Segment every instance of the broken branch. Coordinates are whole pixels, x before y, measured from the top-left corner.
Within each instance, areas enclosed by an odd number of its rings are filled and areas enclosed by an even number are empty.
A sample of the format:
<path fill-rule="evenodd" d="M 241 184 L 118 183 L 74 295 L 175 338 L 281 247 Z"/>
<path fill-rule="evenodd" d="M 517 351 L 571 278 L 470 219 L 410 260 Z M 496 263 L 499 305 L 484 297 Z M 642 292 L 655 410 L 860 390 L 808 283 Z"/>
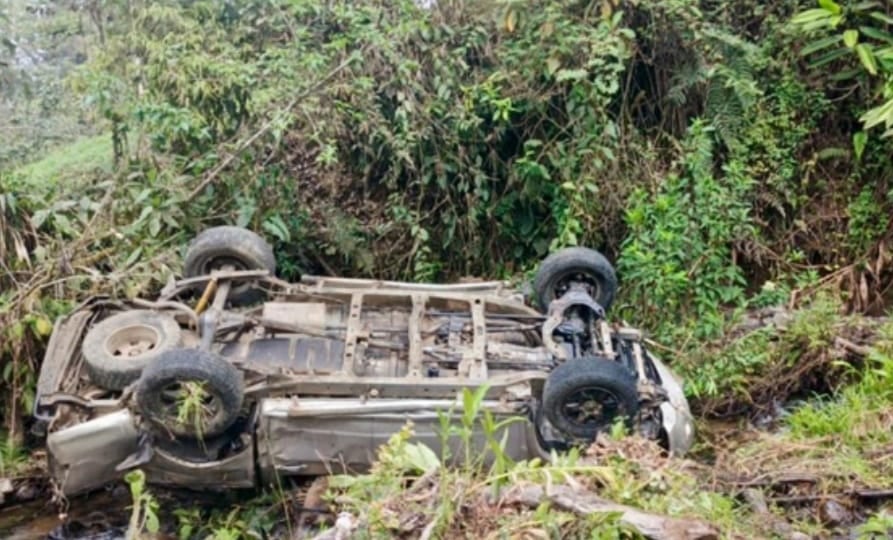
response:
<path fill-rule="evenodd" d="M 676 518 L 650 513 L 603 499 L 589 492 L 576 490 L 564 485 L 555 486 L 548 491 L 541 485 L 528 485 L 515 488 L 506 494 L 504 501 L 509 503 L 520 504 L 533 508 L 537 507 L 545 500 L 562 509 L 581 515 L 587 515 L 595 513 L 620 513 L 620 522 L 629 527 L 633 528 L 646 537 L 655 540 L 712 540 L 718 538 L 717 528 L 701 520 Z"/>

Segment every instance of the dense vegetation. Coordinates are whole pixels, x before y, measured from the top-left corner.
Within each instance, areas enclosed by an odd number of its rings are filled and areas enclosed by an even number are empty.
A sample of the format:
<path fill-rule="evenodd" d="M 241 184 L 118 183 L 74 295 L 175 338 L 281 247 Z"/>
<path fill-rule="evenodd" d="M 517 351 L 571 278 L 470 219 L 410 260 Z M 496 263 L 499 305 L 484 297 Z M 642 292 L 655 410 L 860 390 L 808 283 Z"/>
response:
<path fill-rule="evenodd" d="M 117 1 L 17 0 L 0 7 L 0 351 L 4 426 L 14 446 L 22 441 L 39 361 L 54 318 L 91 293 L 135 294 L 156 288 L 179 267 L 184 242 L 206 225 L 245 224 L 274 240 L 282 275 L 288 279 L 307 272 L 420 280 L 447 280 L 469 275 L 523 279 L 550 249 L 576 243 L 602 249 L 619 267 L 622 291 L 614 315 L 643 326 L 686 379 L 697 410 L 710 415 L 753 410 L 807 390 L 833 390 L 840 381 L 860 379 L 828 353 L 845 315 L 884 315 L 891 293 L 893 82 L 893 9 L 888 2 L 788 0 L 614 0 L 342 1 L 280 0 Z M 804 307 L 781 340 L 773 329 L 729 334 L 745 310 L 781 305 Z"/>

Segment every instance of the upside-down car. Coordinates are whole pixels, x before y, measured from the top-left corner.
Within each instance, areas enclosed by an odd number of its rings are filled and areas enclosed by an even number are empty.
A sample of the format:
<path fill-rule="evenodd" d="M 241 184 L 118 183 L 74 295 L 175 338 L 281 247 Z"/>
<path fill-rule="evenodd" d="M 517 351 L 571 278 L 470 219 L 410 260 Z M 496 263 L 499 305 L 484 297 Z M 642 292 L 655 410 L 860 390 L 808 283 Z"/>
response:
<path fill-rule="evenodd" d="M 283 476 L 364 470 L 372 463 L 378 447 L 411 420 L 415 438 L 438 452 L 457 448 L 458 439 L 441 431 L 441 418 L 461 415 L 463 388 L 484 392 L 480 406 L 501 421 L 498 435 L 511 459 L 548 458 L 551 452 L 587 442 L 619 421 L 679 454 L 689 449 L 693 438 L 692 418 L 678 378 L 644 346 L 639 331 L 610 323 L 604 318 L 618 288 L 614 268 L 598 251 L 571 247 L 551 254 L 539 266 L 529 299 L 502 281 L 443 284 L 426 284 L 310 276 L 292 284 L 276 278 L 274 253 L 266 241 L 248 229 L 224 226 L 205 230 L 188 245 L 182 279 L 171 280 L 156 299 L 93 297 L 55 324 L 39 377 L 34 414 L 39 432 L 45 435 L 50 472 L 61 492 L 69 496 L 120 479 L 128 469 L 142 467 L 149 482 L 193 488 L 259 487 Z M 477 433 L 473 441 L 487 457 L 485 433 Z M 452 451 L 456 461 L 465 453 Z"/>

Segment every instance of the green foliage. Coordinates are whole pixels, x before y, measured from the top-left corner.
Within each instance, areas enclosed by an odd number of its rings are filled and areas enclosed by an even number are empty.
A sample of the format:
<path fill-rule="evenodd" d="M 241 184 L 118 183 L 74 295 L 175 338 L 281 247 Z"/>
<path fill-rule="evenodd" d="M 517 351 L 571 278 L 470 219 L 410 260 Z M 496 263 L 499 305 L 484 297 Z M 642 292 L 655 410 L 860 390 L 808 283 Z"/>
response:
<path fill-rule="evenodd" d="M 15 169 L 11 174 L 19 179 L 23 188 L 29 186 L 42 191 L 47 188 L 60 184 L 88 185 L 93 183 L 96 177 L 106 177 L 114 170 L 113 165 L 112 141 L 109 133 L 79 139 L 63 147 L 51 151 L 44 157 Z"/>
<path fill-rule="evenodd" d="M 678 360 L 675 366 L 686 381 L 685 390 L 703 412 L 714 413 L 727 411 L 730 407 L 734 410 L 742 404 L 769 406 L 773 400 L 783 401 L 810 383 L 800 378 L 798 370 L 808 371 L 815 377 L 821 377 L 823 372 L 833 371 L 833 361 L 824 352 L 832 344 L 836 329 L 842 324 L 839 302 L 826 296 L 820 296 L 807 306 L 794 312 L 784 328 L 766 326 L 720 342 L 701 346 Z"/>
<path fill-rule="evenodd" d="M 632 532 L 620 522 L 617 514 L 597 514 L 584 517 L 570 515 L 545 501 L 532 513 L 514 513 L 505 507 L 498 511 L 492 505 L 500 492 L 483 495 L 482 490 L 504 483 L 519 489 L 531 484 L 552 486 L 564 484 L 597 492 L 600 497 L 648 511 L 672 516 L 699 517 L 718 525 L 725 534 L 758 534 L 761 526 L 747 510 L 725 495 L 696 489 L 700 480 L 678 462 L 663 455 L 657 444 L 627 435 L 621 423 L 617 423 L 610 439 L 598 440 L 593 447 L 595 455 L 590 457 L 577 448 L 561 454 L 553 453 L 547 462 L 535 458 L 488 469 L 481 467 L 479 460 L 472 458 L 475 466 L 445 467 L 430 459 L 433 454 L 419 460 L 419 449 L 425 447 L 413 442 L 411 426 L 407 426 L 379 449 L 377 462 L 367 475 L 331 477 L 328 498 L 337 505 L 337 511 L 346 511 L 360 518 L 364 526 L 356 534 L 372 538 L 393 536 L 408 516 L 423 516 L 433 537 L 462 537 L 466 532 L 480 537 L 487 530 L 506 532 L 538 531 L 551 537 L 570 538 L 627 538 Z M 459 436 L 459 451 L 474 443 L 469 428 L 474 425 L 478 434 L 490 435 L 488 421 L 481 416 L 482 394 L 465 391 L 461 415 L 441 415 L 442 433 Z M 471 531 L 462 523 L 467 518 L 477 525 Z M 428 497 L 419 496 L 428 488 Z"/>
<path fill-rule="evenodd" d="M 90 43 L 89 32 L 78 15 L 76 5 L 68 3 L 41 4 L 38 8 L 34 2 L 13 1 L 5 2 L 0 13 L 0 168 L 10 167 L 40 158 L 45 152 L 95 133 L 87 119 L 89 115 L 80 105 L 78 98 L 65 87 L 64 75 L 83 60 Z"/>
<path fill-rule="evenodd" d="M 243 502 L 227 505 L 198 505 L 186 508 L 177 508 L 173 512 L 177 522 L 177 537 L 183 540 L 201 539 L 206 540 L 256 540 L 269 537 L 287 514 L 286 502 L 278 494 L 266 492 Z"/>
<path fill-rule="evenodd" d="M 633 196 L 627 215 L 629 234 L 624 244 L 619 268 L 624 280 L 630 283 L 626 293 L 633 306 L 631 314 L 654 329 L 658 336 L 668 341 L 674 337 L 716 337 L 725 327 L 721 307 L 743 301 L 745 280 L 741 269 L 732 263 L 732 250 L 734 242 L 753 232 L 746 197 L 754 182 L 740 170 L 730 166 L 719 179 L 714 174 L 714 152 L 710 129 L 696 121 L 685 142 L 685 153 L 676 173 L 669 175 L 653 194 L 639 189 Z"/>
<path fill-rule="evenodd" d="M 882 510 L 870 516 L 866 522 L 856 528 L 856 532 L 860 540 L 870 540 L 885 538 L 889 537 L 893 530 L 893 515 L 886 511 Z"/>
<path fill-rule="evenodd" d="M 131 515 L 126 535 L 128 540 L 137 540 L 157 534 L 160 528 L 158 516 L 159 504 L 151 493 L 146 490 L 145 474 L 140 470 L 135 470 L 128 473 L 125 477 L 125 481 L 129 484 L 132 498 Z"/>
<path fill-rule="evenodd" d="M 848 211 L 849 215 L 847 241 L 848 247 L 857 253 L 865 253 L 880 240 L 886 230 L 886 220 L 887 216 L 883 197 L 876 194 L 876 187 L 869 185 L 864 185 L 859 195 L 850 201 Z"/>
<path fill-rule="evenodd" d="M 161 154 L 172 158 L 178 170 L 191 177 L 202 176 L 229 152 L 241 153 L 208 189 L 197 192 L 199 211 L 217 214 L 222 201 L 242 198 L 238 219 L 275 229 L 289 246 L 308 245 L 302 221 L 290 220 L 296 198 L 312 208 L 314 257 L 364 273 L 430 280 L 447 273 L 500 270 L 500 265 L 516 266 L 544 253 L 549 246 L 595 241 L 597 215 L 603 211 L 598 177 L 615 158 L 619 134 L 612 110 L 634 35 L 622 26 L 622 11 L 601 19 L 579 10 L 575 2 L 542 2 L 523 10 L 484 3 L 467 15 L 463 10 L 437 9 L 433 15 L 409 0 L 387 4 L 339 2 L 324 7 L 315 2 L 294 2 L 285 11 L 263 3 L 245 2 L 231 8 L 210 1 L 188 4 L 151 3 L 120 15 L 130 31 L 116 39 L 75 80 L 117 132 L 151 143 L 137 155 Z M 262 174 L 255 162 L 284 164 L 266 187 L 242 179 Z M 312 165 L 315 178 L 290 178 L 291 168 Z M 380 207 L 370 207 L 355 198 L 360 193 L 378 200 Z M 395 241 L 403 247 L 382 258 Z M 223 208 L 234 219 L 233 207 Z"/>
<path fill-rule="evenodd" d="M 860 451 L 890 443 L 893 437 L 887 412 L 893 404 L 893 324 L 888 323 L 879 330 L 879 341 L 873 348 L 865 367 L 858 375 L 858 382 L 846 387 L 833 399 L 817 400 L 797 409 L 787 420 L 793 436 L 805 439 L 824 437 L 832 437 L 837 441 Z"/>
<path fill-rule="evenodd" d="M 25 448 L 14 440 L 4 434 L 0 440 L 0 478 L 8 478 L 13 475 L 27 464 L 28 460 L 28 455 Z"/>
<path fill-rule="evenodd" d="M 893 34 L 890 30 L 893 20 L 888 9 L 879 2 L 860 2 L 850 1 L 839 3 L 828 0 L 820 0 L 817 7 L 800 12 L 791 19 L 792 24 L 805 34 L 815 38 L 801 50 L 803 55 L 814 57 L 809 66 L 815 69 L 824 68 L 843 59 L 850 59 L 860 67 L 846 69 L 834 76 L 832 80 L 869 79 L 865 76 L 881 78 L 875 85 L 878 89 L 874 96 L 880 95 L 883 100 L 882 104 L 873 107 L 865 112 L 860 118 L 866 130 L 882 125 L 885 129 L 883 136 L 888 138 L 893 132 Z"/>

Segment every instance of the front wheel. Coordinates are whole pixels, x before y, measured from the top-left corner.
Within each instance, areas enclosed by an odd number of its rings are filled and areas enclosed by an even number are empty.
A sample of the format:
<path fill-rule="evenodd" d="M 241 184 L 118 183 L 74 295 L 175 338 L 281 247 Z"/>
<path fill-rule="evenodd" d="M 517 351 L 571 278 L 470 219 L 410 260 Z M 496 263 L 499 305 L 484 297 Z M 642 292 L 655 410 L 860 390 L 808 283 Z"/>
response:
<path fill-rule="evenodd" d="M 627 368 L 616 362 L 596 357 L 585 357 L 570 360 L 560 365 L 549 374 L 543 390 L 543 407 L 545 416 L 556 429 L 572 438 L 588 440 L 594 440 L 598 433 L 608 431 L 618 419 L 623 419 L 627 427 L 631 427 L 639 408 L 635 375 Z"/>
<path fill-rule="evenodd" d="M 243 378 L 241 372 L 230 363 L 206 351 L 178 348 L 163 353 L 144 369 L 138 382 L 135 394 L 137 407 L 142 416 L 157 428 L 179 437 L 202 439 L 219 435 L 234 423 L 240 413 L 244 396 Z"/>

